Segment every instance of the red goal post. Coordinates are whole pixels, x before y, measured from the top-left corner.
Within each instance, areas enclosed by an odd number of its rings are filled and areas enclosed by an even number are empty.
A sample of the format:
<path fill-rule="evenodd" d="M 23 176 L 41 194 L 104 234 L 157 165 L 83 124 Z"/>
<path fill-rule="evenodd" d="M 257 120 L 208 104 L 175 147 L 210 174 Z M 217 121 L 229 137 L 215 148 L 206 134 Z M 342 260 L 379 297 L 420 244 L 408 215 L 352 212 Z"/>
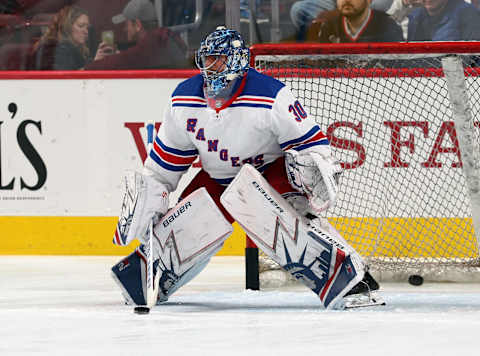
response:
<path fill-rule="evenodd" d="M 341 192 L 336 207 L 326 212 L 325 216 L 369 263 L 377 274 L 399 278 L 414 273 L 442 280 L 458 280 L 460 275 L 477 275 L 479 263 L 479 246 L 474 227 L 480 230 L 480 137 L 479 132 L 480 102 L 480 42 L 424 42 L 418 43 L 319 44 L 262 44 L 251 47 L 251 66 L 285 83 L 328 136 L 335 154 L 340 159 L 345 170 L 341 180 Z M 255 245 L 247 239 L 246 259 L 247 271 L 247 288 L 256 289 L 258 281 Z"/>

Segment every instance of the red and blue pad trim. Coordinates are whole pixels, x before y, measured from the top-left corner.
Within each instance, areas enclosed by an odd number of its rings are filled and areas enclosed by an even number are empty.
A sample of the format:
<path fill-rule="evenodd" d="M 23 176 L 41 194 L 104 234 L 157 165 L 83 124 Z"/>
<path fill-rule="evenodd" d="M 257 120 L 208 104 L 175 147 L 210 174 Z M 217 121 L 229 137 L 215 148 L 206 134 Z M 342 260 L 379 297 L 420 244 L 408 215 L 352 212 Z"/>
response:
<path fill-rule="evenodd" d="M 287 263 L 282 267 L 287 271 L 317 294 L 325 307 L 327 308 L 337 297 L 342 296 L 348 292 L 347 287 L 358 275 L 349 256 L 342 250 L 325 242 L 313 232 L 309 230 L 308 234 L 324 248 L 323 252 L 310 263 L 307 265 L 304 264 L 305 257 L 308 245 L 306 246 L 298 261 L 292 261 L 290 254 L 286 246 L 285 242 L 283 242 Z"/>

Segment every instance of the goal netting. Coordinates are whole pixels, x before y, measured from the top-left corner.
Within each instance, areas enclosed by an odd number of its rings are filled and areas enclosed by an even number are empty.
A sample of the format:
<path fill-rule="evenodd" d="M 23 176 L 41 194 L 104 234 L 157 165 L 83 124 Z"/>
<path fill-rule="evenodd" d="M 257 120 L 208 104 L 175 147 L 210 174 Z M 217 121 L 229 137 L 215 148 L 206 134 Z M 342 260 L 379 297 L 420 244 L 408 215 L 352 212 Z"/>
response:
<path fill-rule="evenodd" d="M 479 186 L 480 43 L 454 43 L 332 44 L 281 44 L 259 45 L 252 47 L 252 65 L 258 70 L 274 77 L 285 83 L 328 136 L 335 154 L 345 167 L 337 205 L 324 215 L 369 263 L 378 278 L 404 278 L 411 274 L 422 274 L 426 279 L 455 280 L 469 279 L 479 271 L 479 249 L 474 227 L 478 225 L 480 210 Z M 261 255 L 260 271 L 274 268 L 263 263 L 265 257 Z"/>

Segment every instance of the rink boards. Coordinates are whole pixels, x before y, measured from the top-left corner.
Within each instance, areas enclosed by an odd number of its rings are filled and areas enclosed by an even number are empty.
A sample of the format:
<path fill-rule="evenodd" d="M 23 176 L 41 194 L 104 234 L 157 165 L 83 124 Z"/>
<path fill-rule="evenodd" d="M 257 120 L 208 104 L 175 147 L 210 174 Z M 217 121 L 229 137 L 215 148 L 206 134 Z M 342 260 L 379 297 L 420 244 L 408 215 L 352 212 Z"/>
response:
<path fill-rule="evenodd" d="M 0 89 L 0 204 L 1 241 L 0 254 L 62 254 L 85 255 L 120 255 L 131 249 L 116 247 L 111 242 L 121 202 L 122 178 L 125 169 L 140 169 L 145 149 L 143 145 L 146 135 L 144 123 L 150 120 L 160 124 L 163 110 L 171 92 L 182 79 L 130 78 L 99 78 L 86 72 L 83 79 L 43 79 L 3 80 Z M 408 239 L 416 237 L 396 228 L 408 219 L 416 224 L 437 226 L 464 225 L 471 225 L 468 209 L 461 209 L 456 216 L 448 216 L 449 206 L 435 214 L 424 215 L 424 207 L 430 202 L 418 200 L 416 215 L 407 217 L 387 216 L 385 220 L 375 215 L 375 202 L 367 202 L 367 211 L 373 212 L 369 218 L 359 219 L 354 215 L 331 218 L 348 239 L 349 231 L 342 231 L 342 226 L 357 225 L 374 234 L 379 233 L 372 226 L 382 226 L 380 233 L 385 234 L 389 243 L 400 243 L 402 254 L 416 253 L 409 248 Z M 441 233 L 446 229 L 440 228 L 438 232 L 422 238 L 433 245 L 444 244 L 455 251 L 472 248 Z M 243 255 L 244 233 L 235 225 L 235 232 L 227 241 L 221 255 Z M 369 156 L 368 150 L 363 165 L 354 169 L 367 169 L 369 165 L 383 165 L 390 158 Z M 466 193 L 463 185 L 447 187 L 453 196 L 464 198 Z M 180 184 L 183 188 L 200 168 L 193 168 Z M 455 160 L 455 155 L 444 154 L 439 158 L 447 165 Z M 368 181 L 360 181 L 363 187 L 374 190 L 375 186 Z M 364 241 L 351 241 L 358 247 L 368 249 Z M 366 124 L 375 118 L 364 115 L 361 120 Z M 410 168 L 401 168 L 404 175 Z M 390 142 L 380 143 L 388 148 Z M 456 204 L 452 199 L 445 204 Z M 432 130 L 431 141 L 436 138 Z M 420 179 L 428 179 L 428 174 Z M 172 200 L 178 197 L 177 191 Z M 381 122 L 379 128 L 385 129 Z"/>
<path fill-rule="evenodd" d="M 355 218 L 333 218 L 329 219 L 334 225 L 360 253 L 371 256 L 375 248 L 374 257 L 400 257 L 471 258 L 478 255 L 478 248 L 474 238 L 472 225 L 470 219 L 453 218 L 449 219 L 441 218 L 419 218 L 415 219 L 397 218 L 386 219 L 374 218 L 363 219 Z M 113 246 L 110 237 L 117 221 L 117 217 L 77 217 L 31 216 L 27 217 L 15 216 L 1 216 L 0 220 L 2 241 L 0 248 L 0 254 L 13 255 L 118 255 L 126 254 L 138 245 L 126 247 Z M 234 232 L 231 237 L 227 239 L 223 248 L 219 254 L 240 256 L 244 254 L 245 241 L 243 230 L 234 222 Z M 419 237 L 415 229 L 415 225 L 428 226 L 438 232 Z M 470 232 L 470 236 L 465 236 L 461 239 L 450 231 L 452 226 L 463 227 Z M 352 226 L 366 232 L 363 238 L 353 237 L 348 226 Z M 379 232 L 383 238 L 379 247 L 373 242 Z M 415 247 L 419 239 L 423 241 L 422 248 Z M 404 226 L 403 230 L 396 229 L 399 225 Z"/>

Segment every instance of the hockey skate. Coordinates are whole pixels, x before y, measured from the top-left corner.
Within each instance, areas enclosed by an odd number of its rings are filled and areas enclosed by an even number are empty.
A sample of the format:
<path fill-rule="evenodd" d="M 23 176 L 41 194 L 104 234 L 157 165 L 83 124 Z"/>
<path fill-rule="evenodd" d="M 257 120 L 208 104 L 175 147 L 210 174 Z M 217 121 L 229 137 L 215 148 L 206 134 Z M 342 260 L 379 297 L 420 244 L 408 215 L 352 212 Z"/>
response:
<path fill-rule="evenodd" d="M 385 301 L 375 292 L 379 289 L 379 285 L 370 273 L 366 271 L 363 279 L 353 287 L 335 307 L 334 309 L 349 309 L 365 307 L 377 306 L 386 305 Z"/>

